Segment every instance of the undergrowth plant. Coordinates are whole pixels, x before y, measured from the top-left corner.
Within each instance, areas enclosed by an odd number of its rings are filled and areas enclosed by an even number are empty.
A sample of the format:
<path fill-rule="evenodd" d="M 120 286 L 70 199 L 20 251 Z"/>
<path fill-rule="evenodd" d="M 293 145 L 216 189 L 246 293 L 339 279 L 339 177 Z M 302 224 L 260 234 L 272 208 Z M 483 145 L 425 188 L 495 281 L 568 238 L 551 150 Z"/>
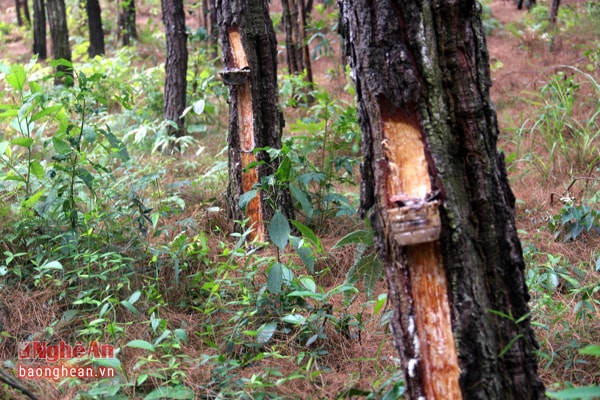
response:
<path fill-rule="evenodd" d="M 572 175 L 578 173 L 591 173 L 600 161 L 600 153 L 598 149 L 598 141 L 600 137 L 600 127 L 598 119 L 600 115 L 600 103 L 594 100 L 590 101 L 588 96 L 581 93 L 583 84 L 596 96 L 600 95 L 600 85 L 592 75 L 573 67 L 565 67 L 568 72 L 562 71 L 551 77 L 548 83 L 542 87 L 539 93 L 533 93 L 533 99 L 529 101 L 541 111 L 536 116 L 530 129 L 533 145 L 540 144 L 544 149 L 546 154 L 540 156 L 534 149 L 527 155 L 533 165 L 541 171 L 545 179 L 556 173 L 567 173 Z M 535 139 L 541 138 L 541 144 Z"/>

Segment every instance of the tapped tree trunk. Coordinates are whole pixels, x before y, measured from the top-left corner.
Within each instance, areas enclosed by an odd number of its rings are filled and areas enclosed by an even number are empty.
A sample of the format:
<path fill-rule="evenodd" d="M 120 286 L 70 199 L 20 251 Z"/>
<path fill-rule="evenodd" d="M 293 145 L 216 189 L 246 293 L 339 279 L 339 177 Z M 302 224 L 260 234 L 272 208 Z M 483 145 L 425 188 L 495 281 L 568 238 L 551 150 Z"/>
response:
<path fill-rule="evenodd" d="M 98 0 L 86 0 L 86 10 L 88 22 L 90 45 L 88 49 L 88 55 L 93 58 L 97 55 L 103 55 L 105 52 L 104 33 L 102 24 L 101 11 L 100 5 Z"/>
<path fill-rule="evenodd" d="M 44 0 L 33 0 L 33 13 L 34 17 L 33 30 L 33 54 L 37 54 L 39 60 L 45 60 L 47 57 L 46 26 L 46 14 Z"/>
<path fill-rule="evenodd" d="M 275 209 L 279 209 L 284 214 L 291 216 L 291 204 L 287 190 L 280 190 L 276 184 L 269 191 L 259 190 L 244 208 L 240 207 L 240 196 L 257 188 L 266 177 L 272 176 L 278 167 L 277 160 L 271 160 L 264 148 L 281 149 L 281 139 L 284 120 L 278 105 L 276 37 L 270 17 L 267 0 L 218 0 L 216 5 L 224 69 L 221 76 L 229 88 L 229 102 L 230 106 L 228 140 L 229 177 L 228 194 L 229 212 L 231 217 L 237 220 L 249 219 L 249 225 L 254 230 L 251 239 L 265 241 L 265 222 L 269 220 Z"/>
<path fill-rule="evenodd" d="M 47 7 L 48 19 L 52 43 L 52 52 L 54 60 L 65 60 L 70 63 L 72 57 L 69 42 L 69 34 L 67 26 L 66 13 L 66 9 L 64 0 L 47 0 Z M 64 83 L 70 86 L 73 82 L 73 74 L 72 67 L 61 64 L 57 66 L 57 75 L 55 81 L 57 83 Z"/>
<path fill-rule="evenodd" d="M 489 96 L 490 80 L 487 49 L 481 22 L 481 7 L 476 0 L 441 2 L 430 0 L 342 0 L 341 5 L 342 31 L 356 81 L 359 116 L 363 133 L 361 208 L 370 215 L 380 251 L 384 258 L 390 298 L 395 312 L 391 325 L 396 346 L 401 356 L 409 399 L 545 399 L 544 386 L 537 374 L 536 343 L 529 316 L 528 296 L 524 275 L 524 262 L 515 224 L 514 198 L 508 183 L 503 155 L 497 151 L 498 128 L 495 111 Z"/>
<path fill-rule="evenodd" d="M 187 82 L 186 78 L 188 58 L 187 43 L 187 35 L 185 25 L 185 16 L 183 2 L 182 0 L 162 0 L 163 21 L 165 26 L 167 54 L 165 68 L 166 69 L 164 99 L 164 116 L 165 120 L 174 122 L 174 126 L 169 126 L 169 135 L 180 137 L 184 135 L 185 131 L 185 121 L 182 116 L 186 103 Z"/>

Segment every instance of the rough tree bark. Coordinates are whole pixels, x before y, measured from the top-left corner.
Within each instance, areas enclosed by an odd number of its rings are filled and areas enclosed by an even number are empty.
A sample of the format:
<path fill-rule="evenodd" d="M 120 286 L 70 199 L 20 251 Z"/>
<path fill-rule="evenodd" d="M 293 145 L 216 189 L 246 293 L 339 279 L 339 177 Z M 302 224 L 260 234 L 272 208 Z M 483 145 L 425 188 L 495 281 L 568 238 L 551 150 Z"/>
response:
<path fill-rule="evenodd" d="M 136 11 L 135 0 L 122 0 L 118 20 L 118 35 L 124 47 L 130 45 L 131 41 L 138 38 L 136 26 Z"/>
<path fill-rule="evenodd" d="M 98 0 L 86 0 L 86 10 L 88 21 L 89 35 L 90 45 L 88 49 L 88 53 L 90 57 L 94 57 L 97 55 L 103 55 L 105 52 L 104 33 L 102 24 L 101 11 L 100 5 Z"/>
<path fill-rule="evenodd" d="M 430 0 L 342 0 L 341 5 L 342 29 L 356 82 L 359 114 L 363 136 L 361 208 L 370 215 L 386 268 L 386 276 L 395 313 L 391 324 L 396 345 L 402 359 L 410 399 L 544 399 L 544 386 L 537 374 L 536 342 L 529 318 L 528 295 L 524 277 L 524 262 L 515 224 L 514 198 L 508 183 L 503 155 L 497 152 L 498 129 L 495 111 L 489 96 L 490 79 L 488 54 L 481 22 L 481 5 L 475 0 L 441 2 Z"/>
<path fill-rule="evenodd" d="M 33 5 L 33 13 L 34 17 L 33 30 L 33 54 L 37 54 L 39 60 L 45 60 L 47 57 L 46 26 L 46 14 L 44 0 L 34 0 Z"/>
<path fill-rule="evenodd" d="M 68 61 L 72 61 L 72 55 L 69 43 L 69 35 L 66 17 L 66 9 L 64 0 L 48 0 L 46 4 L 52 44 L 52 55 L 55 60 L 63 59 Z M 72 68 L 60 64 L 57 68 L 57 76 L 54 82 L 59 83 L 71 84 L 73 80 L 73 73 Z"/>
<path fill-rule="evenodd" d="M 229 101 L 230 107 L 228 141 L 229 175 L 228 198 L 230 216 L 238 221 L 248 217 L 254 230 L 251 238 L 261 241 L 265 239 L 264 222 L 269 220 L 275 208 L 279 208 L 285 215 L 292 216 L 288 191 L 274 188 L 272 192 L 262 191 L 247 204 L 246 213 L 239 205 L 240 196 L 250 191 L 265 178 L 273 174 L 277 167 L 276 160 L 271 160 L 267 152 L 256 149 L 269 148 L 280 148 L 283 123 L 283 116 L 278 106 L 276 39 L 269 13 L 267 0 L 218 0 L 216 5 L 224 69 L 222 76 L 229 89 Z"/>
<path fill-rule="evenodd" d="M 165 27 L 167 54 L 165 68 L 166 74 L 165 78 L 164 101 L 164 118 L 169 121 L 173 121 L 176 126 L 169 126 L 169 134 L 173 136 L 180 137 L 184 135 L 185 131 L 185 121 L 182 116 L 186 103 L 187 82 L 186 78 L 188 58 L 187 41 L 187 35 L 185 25 L 185 16 L 183 2 L 182 0 L 162 0 L 162 4 L 163 22 Z"/>
<path fill-rule="evenodd" d="M 288 69 L 290 74 L 299 74 L 306 70 L 306 81 L 312 83 L 313 81 L 309 47 L 306 40 L 306 28 L 308 11 L 303 0 L 281 0 L 282 10 L 282 22 L 285 34 L 286 54 Z"/>

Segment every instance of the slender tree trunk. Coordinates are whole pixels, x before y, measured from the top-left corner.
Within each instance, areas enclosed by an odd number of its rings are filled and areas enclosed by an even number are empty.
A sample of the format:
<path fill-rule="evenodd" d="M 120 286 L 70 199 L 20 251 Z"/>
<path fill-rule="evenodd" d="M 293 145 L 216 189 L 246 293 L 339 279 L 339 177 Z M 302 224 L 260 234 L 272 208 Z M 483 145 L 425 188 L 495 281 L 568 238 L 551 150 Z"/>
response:
<path fill-rule="evenodd" d="M 28 1 L 26 0 L 15 0 L 15 5 L 17 17 L 17 21 L 19 26 L 22 26 L 26 24 L 29 25 L 31 24 L 30 14 L 29 12 Z"/>
<path fill-rule="evenodd" d="M 295 39 L 295 33 L 299 34 L 298 30 L 294 31 L 294 18 L 296 22 L 296 29 L 298 28 L 297 21 L 298 12 L 297 5 L 295 0 L 281 0 L 282 10 L 282 22 L 285 34 L 286 56 L 288 68 L 290 74 L 297 74 L 301 73 L 303 69 L 301 65 L 302 59 L 302 55 L 300 52 L 300 59 L 298 59 L 298 49 L 302 49 L 300 45 Z M 295 8 L 295 16 L 292 15 L 292 9 Z"/>
<path fill-rule="evenodd" d="M 167 54 L 165 67 L 166 73 L 165 79 L 164 104 L 164 118 L 169 121 L 173 121 L 176 126 L 169 127 L 169 134 L 173 136 L 180 137 L 184 135 L 185 131 L 185 121 L 182 116 L 186 103 L 187 82 L 186 78 L 188 58 L 187 43 L 187 35 L 185 25 L 185 16 L 183 2 L 182 0 L 162 0 L 162 8 L 164 27 L 165 25 Z"/>
<path fill-rule="evenodd" d="M 46 14 L 45 9 L 44 0 L 34 0 L 33 5 L 34 22 L 33 25 L 33 54 L 37 54 L 39 60 L 45 60 L 47 57 L 46 28 Z"/>
<path fill-rule="evenodd" d="M 305 6 L 305 0 L 298 0 L 300 9 L 299 16 L 299 22 L 300 42 L 302 51 L 303 69 L 307 70 L 306 71 L 306 81 L 312 84 L 313 82 L 312 66 L 309 47 L 308 42 L 306 35 L 309 15 L 310 15 L 310 7 Z"/>
<path fill-rule="evenodd" d="M 217 0 L 206 0 L 210 3 L 209 12 L 209 27 L 210 27 L 209 31 L 211 48 L 214 50 L 212 54 L 213 58 L 218 58 L 218 43 L 219 33 L 216 3 Z"/>
<path fill-rule="evenodd" d="M 102 24 L 101 11 L 100 5 L 98 0 L 86 0 L 86 11 L 88 19 L 89 35 L 90 45 L 88 49 L 88 53 L 90 57 L 94 57 L 97 55 L 103 55 L 105 52 L 104 33 Z"/>
<path fill-rule="evenodd" d="M 66 11 L 64 0 L 47 0 L 47 7 L 48 19 L 52 43 L 52 53 L 55 60 L 63 59 L 71 63 L 72 57 L 69 42 L 69 34 L 67 26 Z M 73 72 L 71 67 L 60 64 L 57 68 L 57 76 L 54 82 L 59 83 L 72 84 L 73 80 Z"/>
<path fill-rule="evenodd" d="M 489 93 L 490 81 L 487 48 L 481 22 L 481 5 L 475 0 L 440 2 L 429 0 L 342 0 L 342 29 L 347 45 L 346 50 L 356 77 L 359 114 L 363 136 L 361 208 L 369 213 L 386 267 L 386 275 L 395 312 L 391 325 L 396 346 L 401 355 L 409 399 L 545 399 L 544 386 L 537 374 L 536 343 L 530 321 L 522 251 L 516 232 L 514 198 L 508 183 L 503 155 L 497 152 L 498 125 Z"/>
<path fill-rule="evenodd" d="M 237 220 L 243 220 L 247 216 L 254 231 L 253 238 L 261 241 L 265 239 L 264 222 L 269 220 L 275 208 L 279 208 L 284 214 L 291 215 L 289 193 L 275 189 L 270 193 L 260 190 L 257 195 L 247 204 L 246 211 L 240 207 L 240 196 L 251 191 L 266 177 L 272 175 L 277 167 L 275 160 L 270 159 L 267 152 L 256 150 L 262 148 L 281 148 L 283 117 L 278 105 L 276 46 L 276 39 L 269 13 L 267 0 L 218 0 L 216 4 L 224 68 L 222 76 L 230 91 L 230 107 L 228 141 L 229 151 L 229 177 L 228 196 L 231 216 Z"/>
<path fill-rule="evenodd" d="M 127 46 L 131 44 L 131 41 L 138 38 L 136 26 L 136 11 L 135 0 L 122 0 L 119 17 L 118 19 L 119 35 L 118 35 L 121 41 L 123 46 Z"/>
<path fill-rule="evenodd" d="M 552 0 L 550 8 L 550 22 L 553 26 L 556 22 L 556 18 L 558 13 L 558 11 L 560 4 L 560 0 Z"/>

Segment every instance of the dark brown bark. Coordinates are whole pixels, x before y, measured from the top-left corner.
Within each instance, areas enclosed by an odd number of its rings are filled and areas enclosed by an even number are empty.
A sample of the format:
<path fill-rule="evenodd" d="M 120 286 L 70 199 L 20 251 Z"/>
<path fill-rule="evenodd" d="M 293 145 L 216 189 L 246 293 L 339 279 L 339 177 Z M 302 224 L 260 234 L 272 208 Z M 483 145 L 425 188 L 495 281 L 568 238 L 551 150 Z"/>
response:
<path fill-rule="evenodd" d="M 285 34 L 286 54 L 288 69 L 290 74 L 298 74 L 303 71 L 302 54 L 302 49 L 298 22 L 299 18 L 298 5 L 296 0 L 281 0 L 282 10 L 282 23 Z"/>
<path fill-rule="evenodd" d="M 308 43 L 308 40 L 306 36 L 308 21 L 312 5 L 311 3 L 310 7 L 305 6 L 305 0 L 298 0 L 300 9 L 299 16 L 300 20 L 299 23 L 300 41 L 302 50 L 302 54 L 303 66 L 306 71 L 306 81 L 312 84 L 313 83 L 312 64 L 310 56 L 310 51 Z"/>
<path fill-rule="evenodd" d="M 34 22 L 33 25 L 33 54 L 38 54 L 38 59 L 43 60 L 47 59 L 46 27 L 46 16 L 44 0 L 34 0 L 33 5 Z"/>
<path fill-rule="evenodd" d="M 135 0 L 122 0 L 121 5 L 118 21 L 119 37 L 123 46 L 127 46 L 131 44 L 131 41 L 138 38 L 136 26 L 136 11 Z"/>
<path fill-rule="evenodd" d="M 28 4 L 27 0 L 15 0 L 15 6 L 17 17 L 17 21 L 19 26 L 22 26 L 26 24 L 30 26 L 31 22 Z"/>
<path fill-rule="evenodd" d="M 55 60 L 64 60 L 71 62 L 72 57 L 69 42 L 69 34 L 67 26 L 66 11 L 64 0 L 47 0 L 47 12 L 52 44 L 52 55 Z M 71 67 L 60 64 L 57 68 L 57 76 L 55 80 L 56 83 L 62 83 L 71 84 L 73 80 L 73 72 Z"/>
<path fill-rule="evenodd" d="M 90 44 L 88 51 L 89 57 L 94 57 L 97 55 L 103 55 L 105 52 L 104 33 L 102 24 L 101 11 L 100 5 L 98 0 L 86 0 L 86 11 L 88 19 L 89 36 Z"/>
<path fill-rule="evenodd" d="M 255 230 L 255 238 L 264 239 L 264 222 L 269 220 L 275 208 L 279 208 L 284 214 L 291 215 L 289 196 L 286 190 L 273 189 L 271 193 L 260 191 L 259 196 L 249 203 L 246 212 L 239 207 L 240 196 L 250 190 L 264 178 L 273 174 L 277 167 L 275 160 L 270 160 L 266 151 L 256 151 L 260 148 L 280 148 L 283 123 L 283 116 L 278 106 L 276 39 L 269 13 L 267 0 L 218 0 L 216 5 L 224 69 L 222 76 L 230 91 L 229 103 L 230 107 L 228 139 L 229 173 L 228 198 L 230 216 L 237 220 L 244 220 L 248 215 Z M 266 161 L 255 168 L 255 161 Z"/>
<path fill-rule="evenodd" d="M 525 5 L 528 10 L 532 8 L 536 3 L 536 0 L 527 0 L 526 2 L 525 0 Z M 523 8 L 524 0 L 517 0 L 517 7 L 519 10 Z"/>
<path fill-rule="evenodd" d="M 423 339 L 436 327 L 419 320 L 420 299 L 416 296 L 422 277 L 412 266 L 420 255 L 440 251 L 444 282 L 448 281 L 449 311 L 460 372 L 459 383 L 463 399 L 544 399 L 544 385 L 537 374 L 536 343 L 529 316 L 528 295 L 524 277 L 524 262 L 515 224 L 514 198 L 508 183 L 503 155 L 497 151 L 498 125 L 489 93 L 490 81 L 487 48 L 481 22 L 481 7 L 477 1 L 436 2 L 431 0 L 342 0 L 342 31 L 347 44 L 346 51 L 356 78 L 359 116 L 363 133 L 361 208 L 369 213 L 386 266 L 386 275 L 395 312 L 392 325 L 396 345 L 403 361 L 408 397 L 414 399 L 428 395 L 427 382 L 443 371 L 428 371 L 427 351 L 438 344 Z M 439 192 L 441 233 L 438 241 L 414 245 L 402 245 L 390 216 L 400 205 L 402 197 L 392 192 L 395 176 L 402 176 L 390 158 L 390 126 L 398 128 L 398 135 L 419 132 L 433 197 Z M 428 203 L 411 200 L 401 205 L 419 211 Z M 413 150 L 407 151 L 400 146 L 397 155 L 415 154 Z M 434 356 L 447 358 L 448 351 Z M 405 139 L 396 138 L 396 145 Z"/>
<path fill-rule="evenodd" d="M 550 22 L 553 26 L 556 22 L 556 18 L 558 13 L 558 11 L 560 4 L 560 0 L 552 0 L 550 8 Z"/>
<path fill-rule="evenodd" d="M 186 78 L 188 58 L 187 41 L 187 35 L 185 25 L 185 16 L 183 2 L 182 0 L 162 0 L 162 4 L 163 22 L 165 27 L 167 54 L 165 67 L 166 73 L 165 79 L 164 102 L 164 116 L 165 120 L 172 121 L 176 124 L 176 128 L 172 126 L 169 127 L 169 134 L 178 137 L 184 136 L 185 130 L 185 121 L 182 116 L 186 103 L 187 82 Z"/>

